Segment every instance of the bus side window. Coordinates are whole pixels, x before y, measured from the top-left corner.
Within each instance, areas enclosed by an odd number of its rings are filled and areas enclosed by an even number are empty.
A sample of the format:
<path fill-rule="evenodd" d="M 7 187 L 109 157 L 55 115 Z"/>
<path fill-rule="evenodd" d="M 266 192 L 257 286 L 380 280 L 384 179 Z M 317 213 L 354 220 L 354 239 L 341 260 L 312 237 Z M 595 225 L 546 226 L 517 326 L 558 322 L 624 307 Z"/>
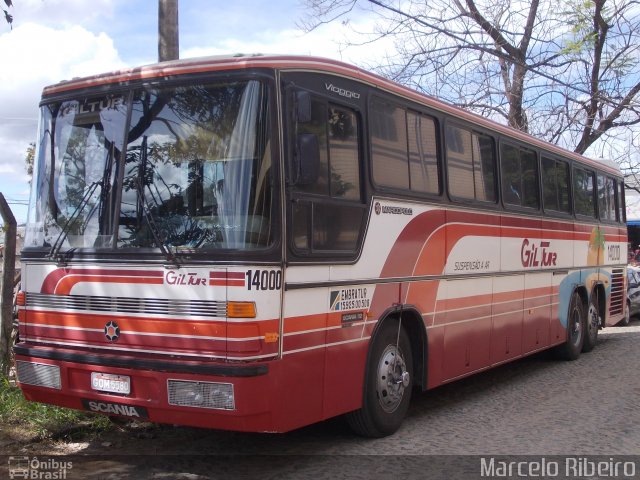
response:
<path fill-rule="evenodd" d="M 425 115 L 408 111 L 407 116 L 408 146 L 409 160 L 409 169 L 410 189 L 413 191 L 435 194 L 440 194 L 440 190 L 438 170 L 438 155 L 436 141 L 436 127 L 434 119 Z"/>
<path fill-rule="evenodd" d="M 538 209 L 540 205 L 538 185 L 538 166 L 536 154 L 532 151 L 506 144 L 502 144 L 501 152 L 502 193 L 504 203 L 510 205 Z"/>
<path fill-rule="evenodd" d="M 597 176 L 598 185 L 598 207 L 601 220 L 608 221 L 616 221 L 616 208 L 615 204 L 616 200 L 614 181 L 611 177 L 600 175 Z"/>
<path fill-rule="evenodd" d="M 372 152 L 373 179 L 376 185 L 405 190 L 409 189 L 409 177 L 407 143 L 407 127 L 405 110 L 393 103 L 385 101 L 376 97 L 372 97 L 370 108 L 370 129 Z"/>
<path fill-rule="evenodd" d="M 542 175 L 543 201 L 545 210 L 549 210 L 557 212 L 570 213 L 569 176 L 569 165 L 565 162 L 546 157 L 542 157 Z"/>
<path fill-rule="evenodd" d="M 429 116 L 409 110 L 396 104 L 377 97 L 372 97 L 369 114 L 370 125 L 372 166 L 374 183 L 378 186 L 429 194 L 440 194 L 435 120 Z"/>
<path fill-rule="evenodd" d="M 575 167 L 573 173 L 574 206 L 575 212 L 578 215 L 587 216 L 591 218 L 595 218 L 596 214 L 594 195 L 595 189 L 595 185 L 594 172 Z"/>
<path fill-rule="evenodd" d="M 491 202 L 496 202 L 496 193 L 495 189 L 496 183 L 495 154 L 493 138 L 483 135 L 455 126 L 447 125 L 445 129 L 446 147 L 446 158 L 447 162 L 449 191 L 451 195 L 458 198 Z"/>
<path fill-rule="evenodd" d="M 617 221 L 620 223 L 625 223 L 626 221 L 624 195 L 624 186 L 623 182 L 615 181 L 616 189 L 616 195 L 617 217 Z"/>

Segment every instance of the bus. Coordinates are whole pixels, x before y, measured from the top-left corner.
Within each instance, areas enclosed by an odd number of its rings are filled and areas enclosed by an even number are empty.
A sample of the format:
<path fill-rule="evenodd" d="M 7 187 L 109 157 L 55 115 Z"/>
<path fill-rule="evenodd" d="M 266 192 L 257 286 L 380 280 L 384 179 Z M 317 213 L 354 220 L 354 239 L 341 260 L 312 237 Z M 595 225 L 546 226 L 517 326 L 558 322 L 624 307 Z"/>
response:
<path fill-rule="evenodd" d="M 239 55 L 173 61 L 58 83 L 43 90 L 35 166 L 22 260 L 22 284 L 19 296 L 19 341 L 14 348 L 19 385 L 28 400 L 145 421 L 242 431 L 284 432 L 343 414 L 356 433 L 372 437 L 390 435 L 400 427 L 414 391 L 423 391 L 548 348 L 570 361 L 595 347 L 599 329 L 625 318 L 626 238 L 623 177 L 612 163 L 592 160 L 446 104 L 361 69 L 336 61 L 305 56 Z"/>

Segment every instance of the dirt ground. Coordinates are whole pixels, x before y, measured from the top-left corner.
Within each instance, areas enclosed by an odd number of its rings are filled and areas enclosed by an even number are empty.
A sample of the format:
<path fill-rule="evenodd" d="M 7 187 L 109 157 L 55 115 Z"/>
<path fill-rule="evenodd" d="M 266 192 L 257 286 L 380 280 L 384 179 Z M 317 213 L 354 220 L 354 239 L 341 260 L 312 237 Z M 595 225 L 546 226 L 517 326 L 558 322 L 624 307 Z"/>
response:
<path fill-rule="evenodd" d="M 563 462 L 564 458 L 623 462 L 634 474 L 617 478 L 640 478 L 640 414 L 636 403 L 640 393 L 640 320 L 627 327 L 609 328 L 601 331 L 598 348 L 573 362 L 559 362 L 548 355 L 538 354 L 414 396 L 407 420 L 395 435 L 379 439 L 365 439 L 354 435 L 340 417 L 283 434 L 231 432 L 143 423 L 116 425 L 98 434 L 81 425 L 70 425 L 52 436 L 42 439 L 17 425 L 0 425 L 0 479 L 12 478 L 117 479 L 183 479 L 194 480 L 214 478 L 313 479 L 458 479 L 480 478 L 480 460 L 486 456 Z M 29 475 L 15 467 L 18 461 L 31 462 L 39 469 Z M 62 462 L 70 462 L 68 470 L 60 471 Z M 561 476 L 553 478 L 585 478 L 590 476 Z"/>
<path fill-rule="evenodd" d="M 100 433 L 86 432 L 76 426 L 51 438 L 40 438 L 28 435 L 18 426 L 0 425 L 0 478 L 12 478 L 13 459 L 24 458 L 31 462 L 40 462 L 40 470 L 18 478 L 113 479 L 238 479 L 357 478 L 369 479 L 365 473 L 372 467 L 372 455 L 336 455 L 323 453 L 321 448 L 317 454 L 300 453 L 299 447 L 309 446 L 309 440 L 328 445 L 331 438 L 350 443 L 364 440 L 353 435 L 342 421 L 335 419 L 285 434 L 257 434 L 221 431 L 142 423 L 128 423 Z M 380 473 L 379 478 L 394 478 L 398 467 L 382 457 L 376 461 L 382 463 L 374 469 Z M 60 469 L 60 465 L 69 465 L 68 469 Z M 405 461 L 399 466 L 407 468 Z M 341 474 L 336 476 L 336 467 Z"/>

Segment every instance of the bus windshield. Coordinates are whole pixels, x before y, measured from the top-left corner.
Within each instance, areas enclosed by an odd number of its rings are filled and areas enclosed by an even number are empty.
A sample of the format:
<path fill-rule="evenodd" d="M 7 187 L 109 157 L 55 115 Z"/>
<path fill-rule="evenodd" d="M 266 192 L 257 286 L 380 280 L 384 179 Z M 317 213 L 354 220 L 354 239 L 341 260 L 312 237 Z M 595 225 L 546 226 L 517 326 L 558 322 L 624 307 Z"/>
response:
<path fill-rule="evenodd" d="M 254 249 L 269 247 L 273 240 L 271 216 L 272 178 L 267 87 L 258 80 L 181 86 L 171 88 L 149 87 L 113 94 L 80 97 L 46 104 L 41 107 L 40 132 L 28 220 L 26 246 L 49 248 L 52 254 L 63 248 L 121 248 L 142 247 L 166 249 L 174 252 L 213 249 Z"/>

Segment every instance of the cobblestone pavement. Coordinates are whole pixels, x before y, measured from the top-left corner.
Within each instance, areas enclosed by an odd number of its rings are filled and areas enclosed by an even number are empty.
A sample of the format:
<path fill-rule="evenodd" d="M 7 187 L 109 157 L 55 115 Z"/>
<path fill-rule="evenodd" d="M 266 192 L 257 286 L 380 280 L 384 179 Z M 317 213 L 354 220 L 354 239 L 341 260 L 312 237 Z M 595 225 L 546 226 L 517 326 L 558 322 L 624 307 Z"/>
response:
<path fill-rule="evenodd" d="M 284 434 L 254 434 L 167 427 L 155 429 L 150 435 L 133 435 L 129 432 L 114 432 L 107 441 L 100 439 L 93 443 L 72 445 L 77 454 L 88 455 L 75 472 L 94 478 L 220 478 L 232 475 L 229 465 L 247 464 L 247 479 L 258 471 L 266 478 L 369 478 L 372 468 L 377 472 L 377 478 L 468 478 L 463 475 L 451 475 L 456 467 L 456 457 L 433 457 L 433 461 L 441 465 L 442 475 L 414 476 L 420 465 L 413 462 L 425 455 L 530 455 L 539 456 L 562 455 L 640 455 L 640 321 L 628 327 L 612 327 L 601 331 L 597 348 L 573 362 L 559 361 L 546 354 L 539 354 L 414 396 L 408 417 L 400 431 L 387 438 L 371 440 L 354 436 L 339 418 Z M 636 469 L 640 477 L 640 457 Z"/>

